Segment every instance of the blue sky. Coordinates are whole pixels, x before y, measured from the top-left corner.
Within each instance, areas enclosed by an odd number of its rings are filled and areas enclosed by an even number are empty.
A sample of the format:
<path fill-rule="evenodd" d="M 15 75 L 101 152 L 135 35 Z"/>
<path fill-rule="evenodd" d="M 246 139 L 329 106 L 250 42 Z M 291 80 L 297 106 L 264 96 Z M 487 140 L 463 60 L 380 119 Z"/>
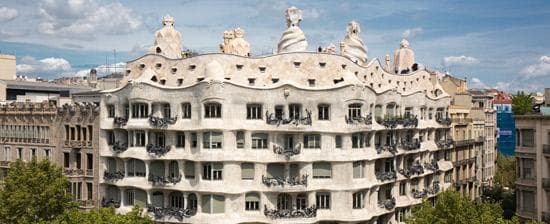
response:
<path fill-rule="evenodd" d="M 18 73 L 51 78 L 66 75 L 81 75 L 91 68 L 107 63 L 112 64 L 126 61 L 140 56 L 153 42 L 153 34 L 160 26 L 160 21 L 163 15 L 169 14 L 175 17 L 177 30 L 181 31 L 183 46 L 201 52 L 217 52 L 224 31 L 239 26 L 245 30 L 245 38 L 250 42 L 253 55 L 267 54 L 272 51 L 285 27 L 284 10 L 293 5 L 303 10 L 304 18 L 300 26 L 308 39 L 310 51 L 333 42 L 337 45 L 343 39 L 347 23 L 353 19 L 361 24 L 362 31 L 360 35 L 367 46 L 369 59 L 380 58 L 392 53 L 399 45 L 400 39 L 407 35 L 418 62 L 430 68 L 447 71 L 459 77 L 467 77 L 470 87 L 494 87 L 511 91 L 522 89 L 530 91 L 541 91 L 545 87 L 550 87 L 550 1 L 319 1 L 196 1 L 76 0 L 40 0 L 18 1 L 0 0 L 0 51 L 17 53 L 18 60 Z M 113 55 L 115 48 L 117 52 L 116 60 Z"/>

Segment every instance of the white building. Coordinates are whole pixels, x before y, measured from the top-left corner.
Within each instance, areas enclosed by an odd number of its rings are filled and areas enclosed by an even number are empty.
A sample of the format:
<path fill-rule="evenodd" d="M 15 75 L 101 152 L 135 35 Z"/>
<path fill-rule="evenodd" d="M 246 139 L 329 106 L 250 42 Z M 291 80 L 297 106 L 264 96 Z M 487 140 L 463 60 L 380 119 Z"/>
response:
<path fill-rule="evenodd" d="M 120 212 L 127 212 L 135 205 L 146 206 L 157 221 L 179 223 L 270 223 L 274 222 L 303 223 L 330 221 L 342 222 L 401 223 L 412 205 L 421 203 L 423 198 L 432 199 L 438 192 L 451 186 L 453 164 L 445 154 L 452 150 L 452 141 L 448 141 L 450 122 L 446 116 L 451 97 L 439 85 L 439 75 L 413 65 L 406 75 L 396 75 L 389 66 L 384 66 L 376 59 L 366 60 L 366 48 L 358 38 L 359 23 L 350 23 L 345 40 L 340 45 L 344 54 L 303 52 L 307 42 L 298 25 L 301 18 L 299 9 L 292 8 L 287 11 L 287 28 L 280 40 L 278 54 L 254 58 L 231 54 L 232 50 L 246 56 L 247 44 L 236 44 L 227 39 L 223 54 L 208 54 L 182 59 L 173 48 L 163 36 L 180 36 L 173 28 L 173 18 L 166 17 L 150 53 L 128 63 L 122 87 L 104 92 L 101 102 L 100 159 L 100 192 L 104 205 L 114 204 Z M 163 46 L 171 46 L 168 52 Z"/>

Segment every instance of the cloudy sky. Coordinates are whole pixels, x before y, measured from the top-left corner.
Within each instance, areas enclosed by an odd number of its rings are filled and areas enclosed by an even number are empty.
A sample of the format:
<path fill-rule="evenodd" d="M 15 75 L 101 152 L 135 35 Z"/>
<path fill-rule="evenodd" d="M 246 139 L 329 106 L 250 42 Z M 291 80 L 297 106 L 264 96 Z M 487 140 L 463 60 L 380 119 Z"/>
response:
<path fill-rule="evenodd" d="M 18 61 L 18 74 L 51 78 L 67 75 L 81 75 L 91 68 L 109 64 L 120 64 L 140 56 L 152 44 L 154 31 L 160 28 L 160 21 L 163 15 L 169 14 L 175 17 L 177 30 L 181 32 L 184 47 L 203 53 L 217 51 L 224 31 L 239 26 L 245 30 L 245 38 L 251 43 L 253 56 L 271 53 L 285 27 L 284 10 L 293 5 L 303 10 L 304 18 L 301 26 L 307 37 L 311 51 L 331 43 L 338 44 L 344 37 L 347 22 L 354 20 L 361 24 L 362 31 L 360 35 L 367 46 L 369 59 L 383 57 L 398 48 L 400 39 L 407 36 L 416 54 L 417 62 L 430 68 L 447 71 L 459 77 L 467 77 L 470 87 L 493 87 L 513 91 L 520 89 L 541 91 L 545 86 L 550 88 L 550 1 L 418 1 L 396 2 L 383 0 L 369 1 L 210 1 L 181 0 L 177 1 L 117 0 L 32 0 L 24 1 L 0 0 L 0 51 L 17 54 Z"/>

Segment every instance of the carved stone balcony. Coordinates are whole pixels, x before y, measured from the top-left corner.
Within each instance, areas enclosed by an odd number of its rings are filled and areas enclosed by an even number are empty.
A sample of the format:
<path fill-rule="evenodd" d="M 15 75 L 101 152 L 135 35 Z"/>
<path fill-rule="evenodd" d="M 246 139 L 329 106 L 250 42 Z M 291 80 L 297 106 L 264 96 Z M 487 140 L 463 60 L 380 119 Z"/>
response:
<path fill-rule="evenodd" d="M 543 155 L 546 156 L 550 157 L 550 145 L 546 144 L 543 144 Z"/>
<path fill-rule="evenodd" d="M 123 178 L 124 178 L 124 173 L 120 171 L 108 172 L 110 171 L 105 171 L 103 176 L 104 180 L 112 182 L 115 182 Z"/>
<path fill-rule="evenodd" d="M 368 115 L 364 117 L 360 116 L 356 117 L 347 117 L 349 116 L 345 115 L 345 120 L 347 124 L 360 124 L 371 125 L 372 123 L 372 116 L 373 115 L 369 114 Z"/>
<path fill-rule="evenodd" d="M 158 145 L 152 144 L 148 144 L 146 147 L 146 151 L 151 154 L 155 154 L 156 156 L 160 156 L 164 155 L 170 151 L 171 149 L 171 147 L 169 146 Z"/>
<path fill-rule="evenodd" d="M 308 178 L 308 176 L 309 175 L 305 174 L 301 176 L 287 177 L 282 178 L 280 177 L 267 177 L 263 175 L 262 176 L 262 183 L 269 187 L 277 186 L 281 186 L 284 187 L 285 185 L 292 186 L 296 186 L 300 185 L 307 186 Z"/>
<path fill-rule="evenodd" d="M 542 185 L 544 189 L 550 191 L 550 178 L 542 178 Z"/>
<path fill-rule="evenodd" d="M 312 125 L 311 111 L 310 111 L 306 109 L 306 115 L 305 117 L 301 116 L 289 117 L 291 118 L 285 119 L 280 117 L 276 117 L 272 112 L 270 115 L 269 111 L 266 111 L 266 124 L 271 125 L 275 125 L 277 126 L 291 124 L 296 126 L 301 125 Z"/>
<path fill-rule="evenodd" d="M 156 128 L 165 128 L 169 125 L 172 125 L 176 123 L 177 119 L 177 117 L 173 118 L 165 117 L 163 118 L 154 116 L 150 116 L 149 118 L 149 122 L 151 125 L 152 126 Z"/>
<path fill-rule="evenodd" d="M 423 198 L 427 197 L 428 193 L 429 192 L 425 189 L 421 190 L 412 190 L 413 199 L 414 198 L 416 199 Z"/>
<path fill-rule="evenodd" d="M 433 160 L 429 163 L 424 163 L 424 168 L 431 171 L 435 172 L 439 170 L 439 167 L 437 161 Z"/>
<path fill-rule="evenodd" d="M 396 172 L 394 171 L 390 171 L 386 172 L 376 172 L 376 178 L 381 181 L 393 180 L 396 179 Z"/>
<path fill-rule="evenodd" d="M 185 218 L 189 218 L 195 215 L 196 215 L 196 209 L 188 209 L 172 207 L 157 207 L 149 205 L 147 205 L 147 211 L 154 214 L 155 219 L 161 219 L 166 217 L 169 218 L 174 218 L 180 221 L 181 221 Z"/>
<path fill-rule="evenodd" d="M 450 149 L 454 147 L 454 141 L 452 139 L 448 138 L 447 139 L 443 139 L 436 142 L 436 145 L 441 149 Z"/>
<path fill-rule="evenodd" d="M 293 148 L 285 148 L 281 146 L 277 145 L 273 145 L 273 152 L 276 154 L 283 155 L 288 159 L 292 156 L 300 154 L 301 150 L 301 143 L 297 143 Z"/>
<path fill-rule="evenodd" d="M 0 167 L 8 167 L 8 169 L 10 165 L 10 161 L 0 161 Z"/>
<path fill-rule="evenodd" d="M 85 171 L 80 169 L 64 169 L 64 175 L 67 176 L 71 177 L 76 176 L 83 176 L 85 173 Z"/>
<path fill-rule="evenodd" d="M 112 150 L 116 153 L 120 153 L 126 151 L 128 147 L 126 143 L 122 143 L 118 141 L 115 141 L 112 146 Z"/>
<path fill-rule="evenodd" d="M 406 128 L 409 127 L 417 127 L 418 125 L 418 121 L 417 116 L 401 117 L 390 116 L 382 119 L 378 117 L 377 122 L 387 128 L 391 128 L 391 129 L 395 128 L 399 125 L 401 125 Z"/>
<path fill-rule="evenodd" d="M 84 146 L 86 146 L 86 142 L 85 141 L 75 140 L 70 140 L 68 143 L 69 143 L 68 146 L 72 148 L 79 149 L 83 147 Z M 67 142 L 66 140 L 65 143 L 67 146 Z"/>
<path fill-rule="evenodd" d="M 381 145 L 374 146 L 378 154 L 382 153 L 383 151 L 387 151 L 393 154 L 396 154 L 398 152 L 397 149 L 397 144 L 393 143 L 389 144 L 387 144 L 383 146 Z"/>
<path fill-rule="evenodd" d="M 410 141 L 403 140 L 399 145 L 403 150 L 413 150 L 420 149 L 421 145 L 420 141 L 417 139 L 413 139 Z"/>
<path fill-rule="evenodd" d="M 286 209 L 282 210 L 274 209 L 268 209 L 266 204 L 265 206 L 264 204 L 264 215 L 269 218 L 272 219 L 296 218 L 311 218 L 316 217 L 317 213 L 317 209 L 315 205 L 312 206 L 308 208 L 302 209 Z"/>
<path fill-rule="evenodd" d="M 148 181 L 152 182 L 153 185 L 165 185 L 169 183 L 175 184 L 180 182 L 182 178 L 181 175 L 172 177 L 173 176 L 166 176 L 149 174 L 149 176 Z"/>
<path fill-rule="evenodd" d="M 86 172 L 86 176 L 91 177 L 92 177 L 94 176 L 93 172 L 94 174 L 93 170 L 94 171 L 93 169 L 87 169 Z"/>
<path fill-rule="evenodd" d="M 407 178 L 409 178 L 414 175 L 419 175 L 424 173 L 424 169 L 422 165 L 418 162 L 416 162 L 407 169 L 400 169 L 399 172 L 401 174 Z"/>
<path fill-rule="evenodd" d="M 120 202 L 121 202 L 120 200 L 116 200 L 112 199 L 107 200 L 104 198 L 102 198 L 101 203 L 101 207 L 109 207 L 113 206 L 115 208 L 119 208 L 121 204 Z"/>
<path fill-rule="evenodd" d="M 120 126 L 125 126 L 127 124 L 128 120 L 128 118 L 123 117 L 119 117 L 117 116 L 115 117 L 114 117 L 113 121 L 115 125 Z"/>
<path fill-rule="evenodd" d="M 450 118 L 436 117 L 436 122 L 440 124 L 440 125 L 444 125 L 447 126 L 451 125 L 452 121 Z"/>
<path fill-rule="evenodd" d="M 438 181 L 434 181 L 433 185 L 427 189 L 426 188 L 427 194 L 434 195 L 438 193 L 439 193 L 440 189 L 440 186 Z"/>
<path fill-rule="evenodd" d="M 378 200 L 378 205 L 380 208 L 384 208 L 388 210 L 390 210 L 394 208 L 396 204 L 396 200 L 393 196 L 391 199 L 387 199 L 379 201 Z"/>
<path fill-rule="evenodd" d="M 454 143 L 455 147 L 466 146 L 466 145 L 470 145 L 474 143 L 474 139 L 465 139 L 467 140 L 463 140 L 455 141 Z"/>

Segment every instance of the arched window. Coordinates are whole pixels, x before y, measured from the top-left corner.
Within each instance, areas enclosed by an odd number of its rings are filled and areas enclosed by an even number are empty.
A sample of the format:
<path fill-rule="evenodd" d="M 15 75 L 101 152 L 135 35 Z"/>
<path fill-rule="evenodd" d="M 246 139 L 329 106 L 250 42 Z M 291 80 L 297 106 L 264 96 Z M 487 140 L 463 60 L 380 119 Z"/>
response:
<path fill-rule="evenodd" d="M 172 177 L 179 177 L 180 175 L 179 169 L 179 165 L 177 161 L 171 161 L 169 165 L 169 176 Z"/>
<path fill-rule="evenodd" d="M 187 209 L 197 209 L 197 196 L 193 193 L 192 193 L 188 195 L 187 204 Z"/>
<path fill-rule="evenodd" d="M 353 119 L 360 118 L 362 115 L 361 110 L 362 104 L 358 103 L 354 103 L 349 105 L 348 106 L 348 118 Z"/>
<path fill-rule="evenodd" d="M 138 176 L 144 177 L 145 175 L 145 164 L 143 161 L 135 159 L 129 159 L 127 163 L 128 175 L 129 177 Z"/>
<path fill-rule="evenodd" d="M 288 210 L 292 208 L 292 203 L 291 201 L 292 199 L 290 195 L 285 193 L 282 193 L 278 195 L 277 200 L 277 209 L 280 210 Z"/>
<path fill-rule="evenodd" d="M 301 193 L 302 194 L 298 194 L 296 198 L 296 208 L 302 210 L 303 210 L 307 208 L 307 198 L 305 194 Z"/>
<path fill-rule="evenodd" d="M 204 106 L 205 118 L 221 118 L 222 114 L 222 106 L 220 103 L 212 102 L 210 103 L 205 103 Z"/>
<path fill-rule="evenodd" d="M 151 200 L 153 208 L 154 207 L 164 207 L 164 196 L 163 192 L 157 191 L 155 192 L 153 192 L 152 195 Z"/>

